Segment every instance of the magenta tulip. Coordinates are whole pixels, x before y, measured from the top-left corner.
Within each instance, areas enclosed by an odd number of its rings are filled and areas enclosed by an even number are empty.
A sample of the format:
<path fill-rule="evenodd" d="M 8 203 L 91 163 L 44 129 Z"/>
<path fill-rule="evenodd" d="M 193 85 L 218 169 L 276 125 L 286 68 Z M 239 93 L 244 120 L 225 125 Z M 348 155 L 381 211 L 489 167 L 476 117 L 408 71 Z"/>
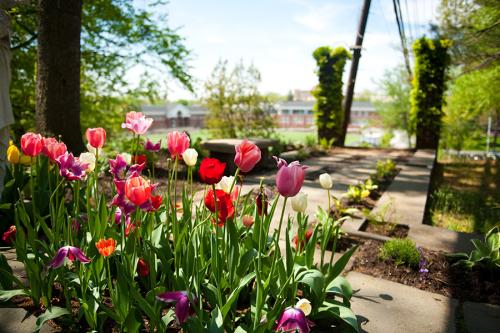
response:
<path fill-rule="evenodd" d="M 174 291 L 172 292 L 167 292 L 160 294 L 156 296 L 157 299 L 168 303 L 175 302 L 176 304 L 175 309 L 175 313 L 180 323 L 183 324 L 187 319 L 192 312 L 190 301 L 188 295 L 187 291 Z"/>
<path fill-rule="evenodd" d="M 147 139 L 146 144 L 145 142 L 144 147 L 147 151 L 154 152 L 159 152 L 159 151 L 161 147 L 161 140 L 159 140 L 156 144 L 151 141 L 149 140 L 151 139 Z"/>
<path fill-rule="evenodd" d="M 56 255 L 48 265 L 49 268 L 56 268 L 60 267 L 64 264 L 64 260 L 67 256 L 67 258 L 72 261 L 76 259 L 82 263 L 88 263 L 92 261 L 85 256 L 81 249 L 71 246 L 64 246 L 59 249 Z"/>
<path fill-rule="evenodd" d="M 190 144 L 190 140 L 187 134 L 184 132 L 183 133 L 176 131 L 168 133 L 167 137 L 168 145 L 168 149 L 173 159 L 174 158 L 180 158 L 184 152 L 188 149 Z"/>
<path fill-rule="evenodd" d="M 275 332 L 294 332 L 298 331 L 300 333 L 309 333 L 313 324 L 312 322 L 307 319 L 303 311 L 297 308 L 289 307 L 285 309 L 280 318 L 277 322 L 278 325 Z"/>
<path fill-rule="evenodd" d="M 245 139 L 243 142 L 235 147 L 236 154 L 234 160 L 235 165 L 239 167 L 242 172 L 248 172 L 252 170 L 255 166 L 261 159 L 261 151 L 258 146 L 251 142 Z"/>
<path fill-rule="evenodd" d="M 292 197 L 296 195 L 300 190 L 302 186 L 304 181 L 305 173 L 306 166 L 301 166 L 298 161 L 291 162 L 289 166 L 285 160 L 274 157 L 277 163 L 279 169 L 276 178 L 276 184 L 279 192 L 282 196 L 287 197 Z"/>
<path fill-rule="evenodd" d="M 80 180 L 86 177 L 86 170 L 89 164 L 80 162 L 79 159 L 74 157 L 72 153 L 67 153 L 67 152 L 56 159 L 56 163 L 57 163 L 60 169 L 60 175 L 70 181 L 75 180 Z"/>

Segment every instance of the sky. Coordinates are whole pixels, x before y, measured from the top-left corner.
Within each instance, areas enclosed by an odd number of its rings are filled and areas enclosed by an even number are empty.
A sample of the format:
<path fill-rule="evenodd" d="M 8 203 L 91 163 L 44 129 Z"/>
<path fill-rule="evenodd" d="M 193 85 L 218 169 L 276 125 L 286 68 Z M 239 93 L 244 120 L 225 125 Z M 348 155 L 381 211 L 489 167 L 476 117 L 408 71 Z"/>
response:
<path fill-rule="evenodd" d="M 362 0 L 251 0 L 171 0 L 167 7 L 170 27 L 178 28 L 178 33 L 185 38 L 184 44 L 191 50 L 190 71 L 194 79 L 195 94 L 194 95 L 173 80 L 168 80 L 168 100 L 199 98 L 203 93 L 203 83 L 209 76 L 219 59 L 227 59 L 231 65 L 241 61 L 247 65 L 252 64 L 258 68 L 262 77 L 260 88 L 261 93 L 276 92 L 284 95 L 292 89 L 310 90 L 317 84 L 316 67 L 312 54 L 317 47 L 326 45 L 334 47 L 341 46 L 348 48 L 354 44 L 361 8 Z M 385 71 L 403 63 L 403 57 L 394 13 L 392 0 L 372 0 L 355 87 L 355 94 L 364 90 L 377 91 L 378 84 Z M 414 38 L 424 34 L 430 21 L 435 22 L 439 0 L 400 0 L 404 20 L 409 23 L 407 35 Z M 136 77 L 141 68 L 133 68 L 128 76 Z M 347 62 L 344 75 L 344 84 L 351 64 Z M 147 0 L 138 1 L 147 4 Z"/>

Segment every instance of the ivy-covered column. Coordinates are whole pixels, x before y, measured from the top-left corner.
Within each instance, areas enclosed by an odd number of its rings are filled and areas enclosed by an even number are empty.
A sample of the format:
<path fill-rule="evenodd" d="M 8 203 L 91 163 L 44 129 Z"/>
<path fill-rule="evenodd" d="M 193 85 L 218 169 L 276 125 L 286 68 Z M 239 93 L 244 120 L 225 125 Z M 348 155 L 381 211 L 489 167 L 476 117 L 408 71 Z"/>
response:
<path fill-rule="evenodd" d="M 316 99 L 316 102 L 313 109 L 315 116 L 318 132 L 318 139 L 320 143 L 333 144 L 342 144 L 342 130 L 344 115 L 342 107 L 342 85 L 343 87 L 342 77 L 346 61 L 351 57 L 349 53 L 345 48 L 341 47 L 333 49 L 327 46 L 317 48 L 312 54 L 317 63 L 317 74 L 319 79 L 319 83 L 314 89 L 312 93 Z"/>
<path fill-rule="evenodd" d="M 450 60 L 448 50 L 451 45 L 450 40 L 435 40 L 422 37 L 414 42 L 413 47 L 415 58 L 415 66 L 413 82 L 413 88 L 411 92 L 411 121 L 416 133 L 416 148 L 419 149 L 425 148 L 436 149 L 438 146 L 443 114 L 442 108 L 444 101 L 444 92 L 446 88 L 446 73 Z"/>

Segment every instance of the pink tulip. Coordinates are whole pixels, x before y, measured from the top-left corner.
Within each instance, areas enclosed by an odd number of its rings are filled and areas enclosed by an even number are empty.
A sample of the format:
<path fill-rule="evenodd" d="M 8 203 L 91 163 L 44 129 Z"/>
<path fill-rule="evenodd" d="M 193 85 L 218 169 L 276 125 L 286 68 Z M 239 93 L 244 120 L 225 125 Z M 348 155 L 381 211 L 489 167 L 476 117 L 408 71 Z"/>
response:
<path fill-rule="evenodd" d="M 102 148 L 104 145 L 106 138 L 106 131 L 102 128 L 88 128 L 86 131 L 86 137 L 90 145 L 95 148 Z"/>
<path fill-rule="evenodd" d="M 174 158 L 180 158 L 183 153 L 188 149 L 190 144 L 190 140 L 188 136 L 185 132 L 181 132 L 183 133 L 176 131 L 168 133 L 167 139 L 168 143 L 168 149 L 173 159 Z"/>
<path fill-rule="evenodd" d="M 151 139 L 147 139 L 146 144 L 145 142 L 144 147 L 147 151 L 154 152 L 159 152 L 161 147 L 161 140 L 159 140 L 156 144 L 151 141 L 149 140 Z"/>
<path fill-rule="evenodd" d="M 92 261 L 87 257 L 86 257 L 82 250 L 76 247 L 70 246 L 64 246 L 59 249 L 56 255 L 49 264 L 48 267 L 52 268 L 56 268 L 60 267 L 64 264 L 64 260 L 67 256 L 67 258 L 72 261 L 76 259 L 82 263 L 86 264 Z"/>
<path fill-rule="evenodd" d="M 261 159 L 261 150 L 253 143 L 245 139 L 243 142 L 235 147 L 236 155 L 234 159 L 235 166 L 236 164 L 242 172 L 248 172 L 252 170 L 255 166 Z"/>
<path fill-rule="evenodd" d="M 70 181 L 75 180 L 80 180 L 86 177 L 86 170 L 89 164 L 85 163 L 81 163 L 79 159 L 74 157 L 72 153 L 66 153 L 60 156 L 55 160 L 58 165 L 60 170 L 60 175 Z"/>
<path fill-rule="evenodd" d="M 282 196 L 287 197 L 292 197 L 296 195 L 300 190 L 302 186 L 304 181 L 305 173 L 306 166 L 301 166 L 297 160 L 293 162 L 288 165 L 286 161 L 274 157 L 277 163 L 279 169 L 276 178 L 276 184 L 279 192 Z"/>
<path fill-rule="evenodd" d="M 303 311 L 300 309 L 292 307 L 287 307 L 281 315 L 279 321 L 278 319 L 277 324 L 276 332 L 291 332 L 308 333 L 311 331 L 311 327 L 314 325 L 311 321 L 307 319 Z"/>
<path fill-rule="evenodd" d="M 48 157 L 51 161 L 55 161 L 58 157 L 66 153 L 67 149 L 66 145 L 62 142 L 57 141 L 57 139 L 50 137 L 52 138 L 44 138 L 43 141 L 43 146 L 42 153 Z"/>
<path fill-rule="evenodd" d="M 133 111 L 126 114 L 126 122 L 121 124 L 122 128 L 126 128 L 131 131 L 138 135 L 142 135 L 145 134 L 152 124 L 154 119 L 150 118 L 146 118 L 141 112 L 135 112 Z"/>
<path fill-rule="evenodd" d="M 36 134 L 31 132 L 26 132 L 21 138 L 21 146 L 23 154 L 29 156 L 34 157 L 40 154 L 43 148 L 43 138 L 40 134 Z"/>
<path fill-rule="evenodd" d="M 187 291 L 172 291 L 170 292 L 165 292 L 158 295 L 155 297 L 159 300 L 168 303 L 172 303 L 172 302 L 176 303 L 175 309 L 175 313 L 180 324 L 184 323 L 190 315 L 194 313 L 191 307 L 191 303 L 189 299 Z"/>

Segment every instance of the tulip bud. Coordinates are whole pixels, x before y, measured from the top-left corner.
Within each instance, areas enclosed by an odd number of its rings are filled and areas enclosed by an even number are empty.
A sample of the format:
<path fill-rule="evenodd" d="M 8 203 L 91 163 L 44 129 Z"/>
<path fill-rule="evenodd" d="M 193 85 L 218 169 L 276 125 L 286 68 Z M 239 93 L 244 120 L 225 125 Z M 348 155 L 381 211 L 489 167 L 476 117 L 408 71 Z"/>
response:
<path fill-rule="evenodd" d="M 11 145 L 7 150 L 7 160 L 12 164 L 18 164 L 20 159 L 20 152 L 18 148 L 14 145 Z"/>
<path fill-rule="evenodd" d="M 333 184 L 331 176 L 327 173 L 324 173 L 319 176 L 319 181 L 322 188 L 328 190 L 332 188 L 333 186 Z"/>
<path fill-rule="evenodd" d="M 307 207 L 307 196 L 304 192 L 299 192 L 298 194 L 291 198 L 291 202 L 293 210 L 299 213 L 304 213 Z"/>
<path fill-rule="evenodd" d="M 195 165 L 196 165 L 198 154 L 198 153 L 195 149 L 191 148 L 187 148 L 182 154 L 182 157 L 186 165 L 191 166 L 191 167 Z"/>
<path fill-rule="evenodd" d="M 254 222 L 254 220 L 253 216 L 249 215 L 244 215 L 242 218 L 242 222 L 245 227 L 249 229 L 250 228 L 253 226 Z"/>
<path fill-rule="evenodd" d="M 149 275 L 150 271 L 149 265 L 145 259 L 140 258 L 137 263 L 137 272 L 140 277 L 145 277 Z"/>
<path fill-rule="evenodd" d="M 297 303 L 295 307 L 296 308 L 300 309 L 306 315 L 304 316 L 308 316 L 311 313 L 312 309 L 312 307 L 310 301 L 306 299 L 300 299 Z"/>

